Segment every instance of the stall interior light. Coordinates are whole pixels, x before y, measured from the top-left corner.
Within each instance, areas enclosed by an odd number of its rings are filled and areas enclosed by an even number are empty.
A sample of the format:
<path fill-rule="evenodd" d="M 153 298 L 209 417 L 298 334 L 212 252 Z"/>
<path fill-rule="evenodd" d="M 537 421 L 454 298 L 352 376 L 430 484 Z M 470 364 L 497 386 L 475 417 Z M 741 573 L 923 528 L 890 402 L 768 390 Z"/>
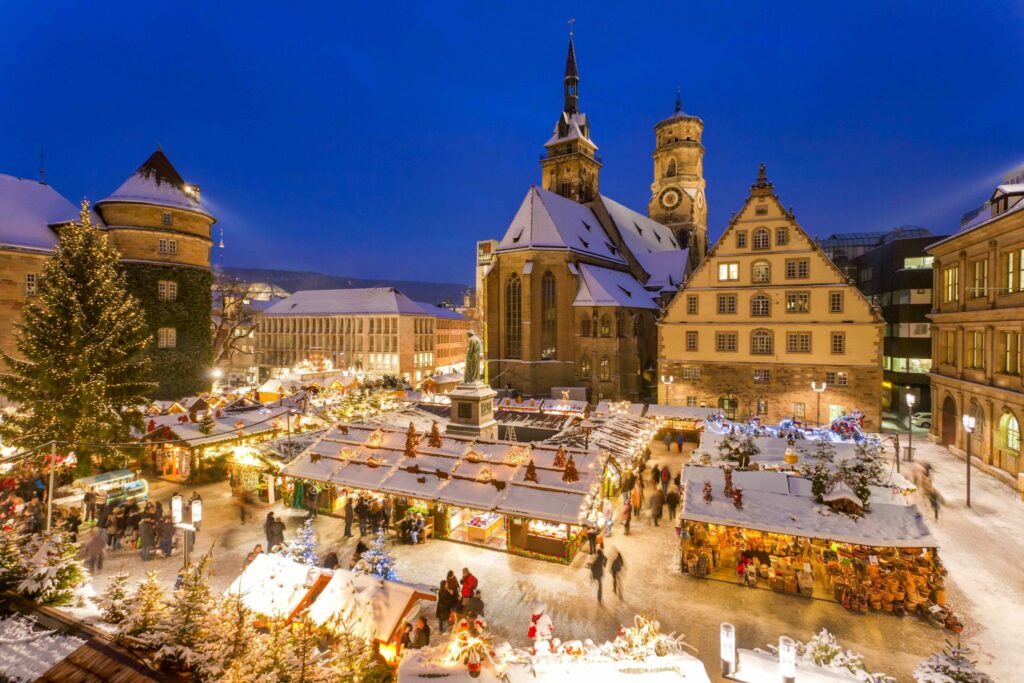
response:
<path fill-rule="evenodd" d="M 779 643 L 779 661 L 780 673 L 783 679 L 789 681 L 795 680 L 796 656 L 796 644 L 794 640 L 787 636 L 780 636 Z"/>
<path fill-rule="evenodd" d="M 176 524 L 180 524 L 183 517 L 183 501 L 182 496 L 179 494 L 172 497 L 171 502 L 172 521 Z"/>

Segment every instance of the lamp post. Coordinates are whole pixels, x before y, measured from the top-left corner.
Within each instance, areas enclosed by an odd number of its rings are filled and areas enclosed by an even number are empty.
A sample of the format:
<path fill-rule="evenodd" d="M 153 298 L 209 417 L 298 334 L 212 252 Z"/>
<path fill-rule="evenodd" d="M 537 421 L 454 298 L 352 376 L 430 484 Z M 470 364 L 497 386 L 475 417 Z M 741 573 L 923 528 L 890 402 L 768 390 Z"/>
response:
<path fill-rule="evenodd" d="M 974 416 L 966 414 L 962 416 L 962 421 L 965 433 L 966 445 L 966 506 L 971 508 L 971 445 L 972 433 L 976 425 L 976 420 Z"/>
<path fill-rule="evenodd" d="M 905 399 L 908 409 L 908 444 L 906 461 L 910 462 L 913 461 L 913 407 L 916 401 L 916 396 L 912 393 L 908 392 L 905 397 Z"/>
<path fill-rule="evenodd" d="M 666 386 L 666 392 L 665 397 L 666 401 L 666 405 L 671 405 L 670 400 L 668 387 L 674 382 L 674 376 L 670 375 L 661 375 L 660 378 L 661 382 Z"/>
<path fill-rule="evenodd" d="M 736 650 L 735 629 L 733 625 L 728 623 L 722 623 L 720 627 L 720 650 L 722 677 L 728 677 L 736 672 Z"/>
<path fill-rule="evenodd" d="M 183 511 L 184 503 L 181 494 L 175 494 L 171 500 L 172 521 L 174 522 L 175 526 L 183 531 L 183 568 L 187 569 L 190 564 L 190 557 L 191 547 L 196 529 L 194 523 L 201 520 L 202 512 L 202 503 L 200 498 L 192 499 L 191 506 L 193 524 L 183 522 Z"/>
<path fill-rule="evenodd" d="M 795 683 L 796 649 L 796 643 L 792 638 L 785 636 L 780 636 L 778 649 L 779 653 L 779 668 L 783 683 Z"/>
<path fill-rule="evenodd" d="M 817 382 L 812 382 L 811 385 L 812 390 L 816 393 L 817 397 L 816 414 L 816 427 L 820 428 L 821 424 L 820 419 L 820 407 L 821 395 L 827 387 L 827 384 L 823 382 L 819 386 Z"/>

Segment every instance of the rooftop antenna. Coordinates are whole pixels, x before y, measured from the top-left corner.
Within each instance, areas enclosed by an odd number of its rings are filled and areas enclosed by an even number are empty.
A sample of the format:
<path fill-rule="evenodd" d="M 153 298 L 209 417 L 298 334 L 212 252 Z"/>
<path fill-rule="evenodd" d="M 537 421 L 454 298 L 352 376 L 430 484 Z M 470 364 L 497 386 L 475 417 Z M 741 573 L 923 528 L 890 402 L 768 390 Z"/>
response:
<path fill-rule="evenodd" d="M 45 183 L 45 161 L 44 148 L 40 147 L 40 158 L 39 179 L 41 183 Z"/>
<path fill-rule="evenodd" d="M 570 17 L 570 18 L 567 23 L 568 23 L 569 27 L 569 36 L 571 40 L 574 34 L 574 25 L 575 21 L 576 21 L 574 17 Z"/>
<path fill-rule="evenodd" d="M 677 84 L 677 95 L 675 103 L 675 113 L 677 114 L 682 111 L 681 100 L 681 88 L 679 84 Z"/>

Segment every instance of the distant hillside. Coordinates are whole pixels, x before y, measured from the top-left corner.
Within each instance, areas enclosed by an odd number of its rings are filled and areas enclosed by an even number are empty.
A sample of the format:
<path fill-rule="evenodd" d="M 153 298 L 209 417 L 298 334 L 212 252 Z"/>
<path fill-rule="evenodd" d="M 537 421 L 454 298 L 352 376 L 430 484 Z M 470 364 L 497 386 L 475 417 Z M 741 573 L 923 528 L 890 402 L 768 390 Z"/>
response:
<path fill-rule="evenodd" d="M 289 292 L 305 290 L 339 289 L 377 287 L 395 287 L 414 300 L 426 303 L 438 304 L 447 301 L 457 305 L 461 305 L 467 285 L 455 283 L 443 283 L 384 279 L 374 280 L 331 275 L 315 272 L 253 268 L 225 267 L 225 273 L 245 281 L 269 282 Z"/>

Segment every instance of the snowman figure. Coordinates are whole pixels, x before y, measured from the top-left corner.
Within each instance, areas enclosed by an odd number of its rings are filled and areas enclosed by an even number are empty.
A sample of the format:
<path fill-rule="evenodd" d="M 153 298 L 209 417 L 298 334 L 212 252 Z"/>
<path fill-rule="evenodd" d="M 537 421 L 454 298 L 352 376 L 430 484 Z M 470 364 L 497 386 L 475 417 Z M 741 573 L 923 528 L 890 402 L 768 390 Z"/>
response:
<path fill-rule="evenodd" d="M 553 624 L 550 618 L 546 613 L 546 607 L 542 601 L 535 601 L 532 608 L 531 623 L 528 633 L 529 639 L 535 642 L 535 650 L 539 652 L 548 650 L 550 645 L 550 641 L 553 635 Z"/>

